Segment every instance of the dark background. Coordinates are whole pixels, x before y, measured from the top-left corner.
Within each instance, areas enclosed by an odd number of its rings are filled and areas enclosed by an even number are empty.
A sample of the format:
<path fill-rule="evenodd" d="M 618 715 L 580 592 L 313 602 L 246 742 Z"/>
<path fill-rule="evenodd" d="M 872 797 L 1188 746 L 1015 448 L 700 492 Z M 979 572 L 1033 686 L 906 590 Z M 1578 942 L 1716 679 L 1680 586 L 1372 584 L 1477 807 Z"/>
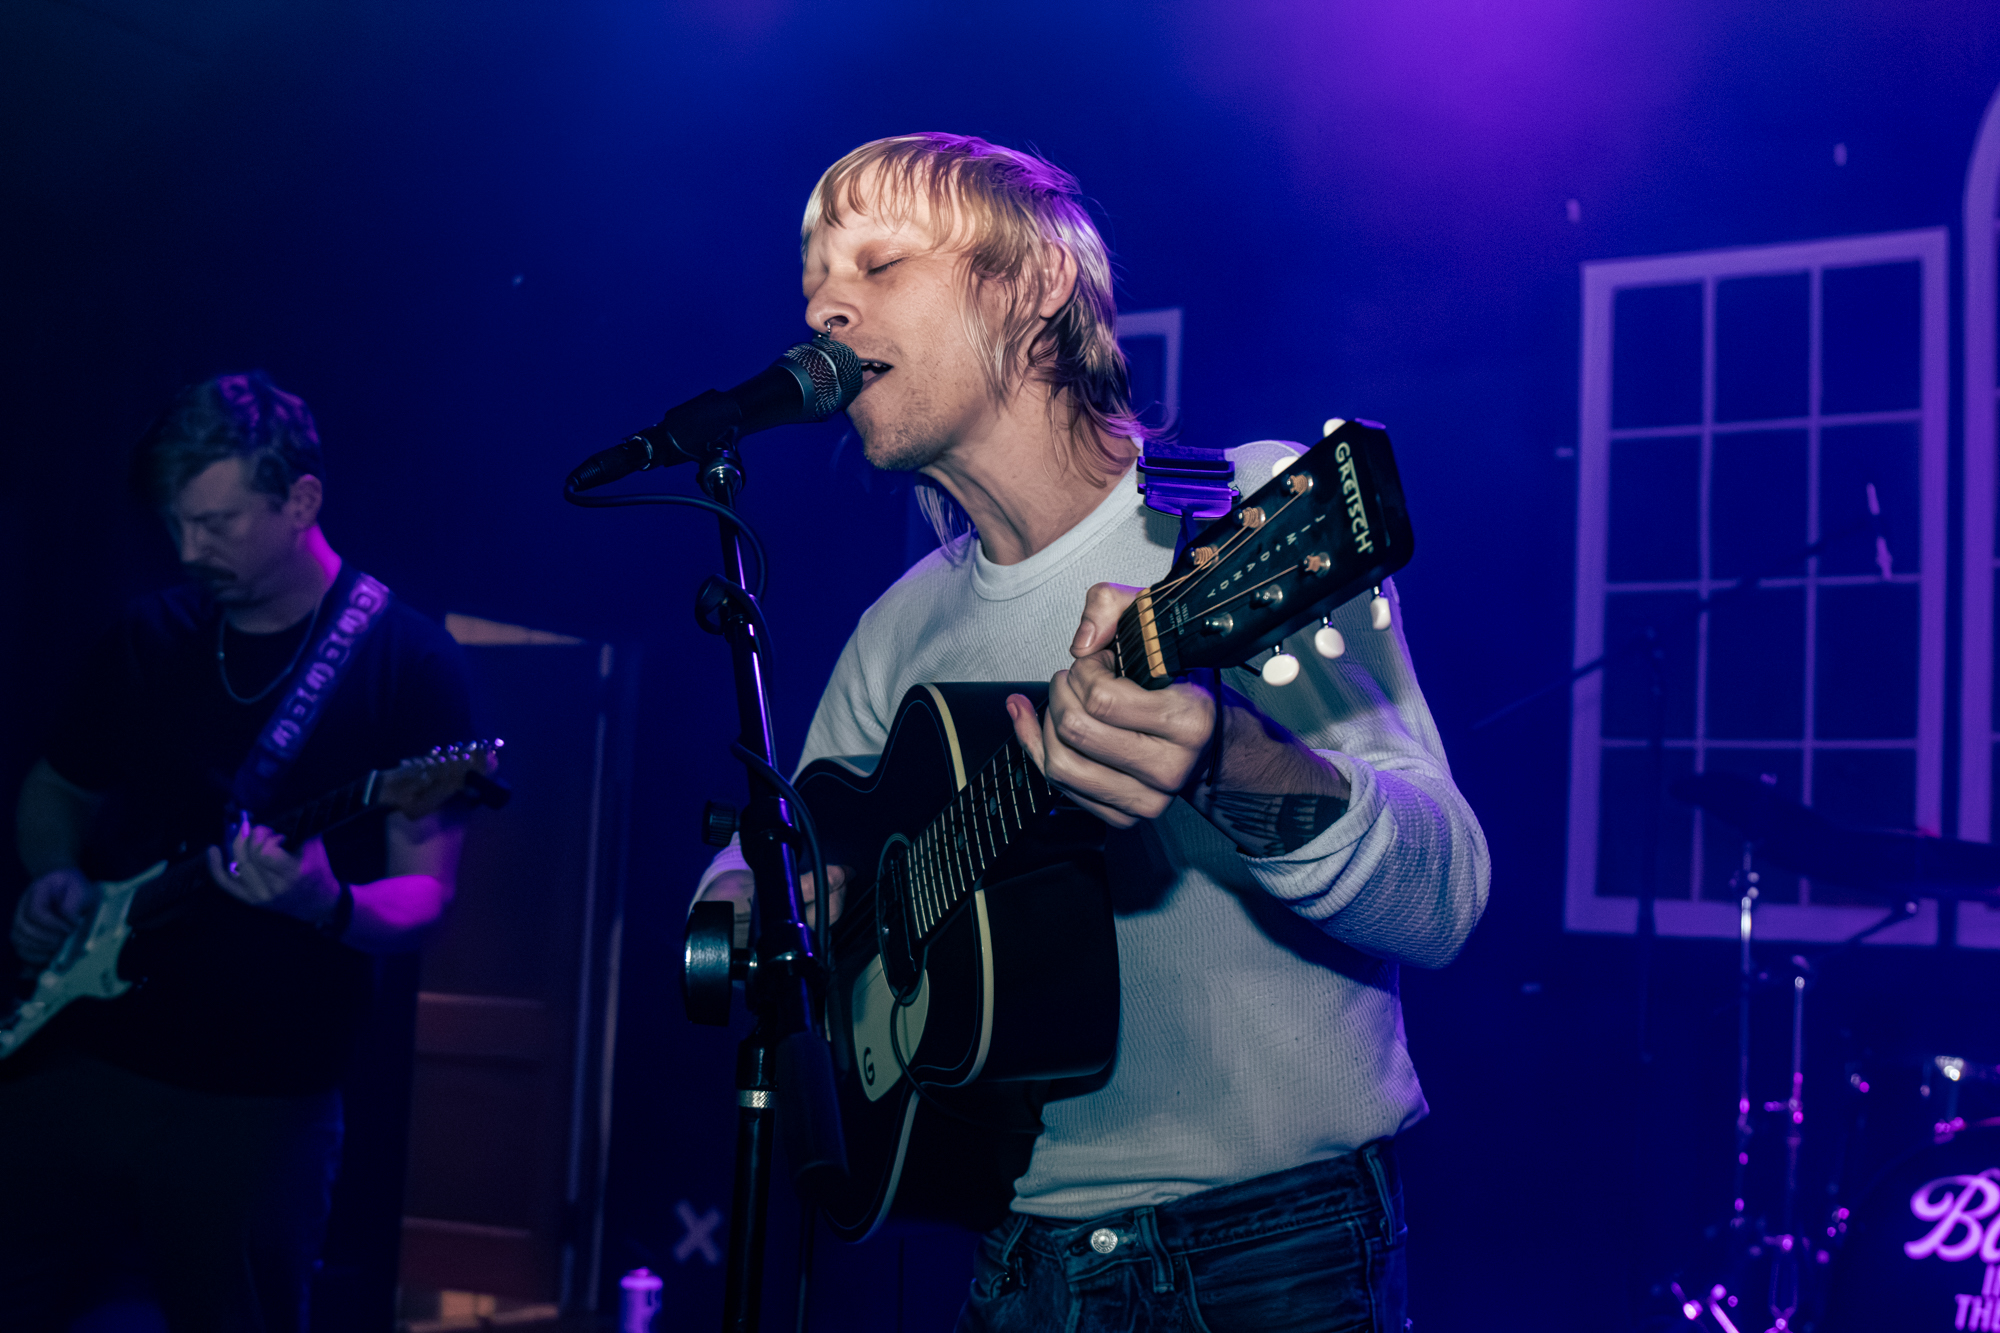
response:
<path fill-rule="evenodd" d="M 1565 668 L 1571 645 L 1578 264 L 1590 259 L 1953 224 L 1978 119 L 2000 79 L 2000 8 L 1967 0 L 1699 1 L 1409 0 L 1395 5 L 1026 1 L 1002 7 L 738 0 L 672 4 L 20 1 L 0 9 L 0 166 L 7 184 L 0 272 L 0 563 L 0 788 L 26 772 L 79 653 L 125 598 L 174 578 L 170 548 L 122 489 L 124 450 L 177 385 L 256 365 L 312 403 L 328 447 L 329 538 L 413 603 L 645 648 L 610 1266 L 668 1266 L 670 1303 L 691 1328 L 714 1321 L 720 1274 L 673 1260 L 675 1200 L 725 1201 L 729 1037 L 685 1026 L 673 988 L 679 917 L 706 853 L 693 836 L 700 800 L 741 793 L 724 753 L 725 654 L 690 624 L 690 590 L 715 561 L 712 525 L 668 512 L 583 513 L 560 503 L 558 481 L 577 460 L 699 389 L 736 382 L 801 333 L 796 219 L 818 171 L 867 138 L 935 127 L 1037 148 L 1079 175 L 1121 266 L 1121 306 L 1186 309 L 1182 420 L 1192 442 L 1311 437 L 1328 414 L 1389 422 L 1424 547 L 1401 583 L 1412 647 L 1461 784 L 1485 823 L 1496 863 L 1492 908 L 1464 958 L 1446 973 L 1405 976 L 1409 1031 L 1434 1116 L 1407 1139 L 1417 1326 L 1630 1327 L 1652 1281 L 1699 1259 L 1699 1229 L 1725 1212 L 1732 1069 L 1728 945 L 1670 941 L 1657 952 L 1659 1051 L 1635 1064 L 1631 941 L 1561 934 L 1567 710 L 1559 695 L 1478 734 L 1467 723 Z M 788 759 L 854 617 L 904 567 L 908 501 L 894 478 L 868 475 L 839 421 L 755 440 L 746 508 L 771 549 L 777 729 Z M 1880 949 L 1829 971 L 1815 1012 L 1815 1078 L 1831 1089 L 1857 1051 L 1997 1048 L 1987 957 Z M 931 1264 L 940 1304 L 962 1277 Z"/>

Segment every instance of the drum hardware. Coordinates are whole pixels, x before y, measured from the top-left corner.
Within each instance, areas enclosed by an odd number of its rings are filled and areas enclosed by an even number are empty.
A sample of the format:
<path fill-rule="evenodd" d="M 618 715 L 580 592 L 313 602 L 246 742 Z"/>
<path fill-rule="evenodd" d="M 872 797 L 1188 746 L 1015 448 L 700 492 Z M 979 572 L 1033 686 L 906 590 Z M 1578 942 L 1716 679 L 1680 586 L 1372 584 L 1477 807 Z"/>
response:
<path fill-rule="evenodd" d="M 1679 1306 L 1682 1317 L 1705 1333 L 1742 1333 L 1732 1316 L 1738 1304 L 1738 1298 L 1728 1292 L 1726 1286 L 1715 1284 L 1704 1297 L 1692 1296 L 1676 1281 L 1669 1284 L 1669 1289 Z"/>
<path fill-rule="evenodd" d="M 1918 897 L 1991 899 L 2000 880 L 2000 848 L 1902 833 L 1849 830 L 1778 794 L 1772 776 L 1754 779 L 1728 773 L 1704 773 L 1675 782 L 1673 794 L 1736 827 L 1744 836 L 1742 862 L 1730 881 L 1739 907 L 1738 1064 L 1733 1201 L 1728 1226 L 1731 1271 L 1741 1280 L 1754 1260 L 1769 1263 L 1767 1333 L 1787 1333 L 1796 1326 L 1802 1301 L 1802 1265 L 1826 1266 L 1849 1228 L 1850 1210 L 1834 1205 L 1815 1235 L 1802 1228 L 1800 1163 L 1804 1139 L 1804 1005 L 1819 968 L 1877 934 L 1915 916 Z M 1882 918 L 1816 956 L 1794 955 L 1778 979 L 1757 971 L 1753 955 L 1755 911 L 1760 895 L 1757 858 L 1817 880 L 1872 889 L 1893 902 Z M 1751 1004 L 1757 993 L 1782 987 L 1791 993 L 1790 1093 L 1784 1100 L 1753 1103 L 1751 1096 Z M 1755 1223 L 1749 1203 L 1753 1109 L 1782 1116 L 1785 1127 L 1783 1184 L 1775 1233 Z M 1926 1069 L 1920 1095 L 1941 1099 L 1933 1133 L 1942 1143 L 1965 1127 L 1957 1111 L 1958 1090 L 1970 1078 L 2000 1080 L 2000 1067 L 1989 1069 L 1955 1056 L 1933 1056 Z M 1756 1326 L 1745 1321 L 1728 1284 L 1714 1284 L 1705 1297 L 1691 1295 L 1677 1282 L 1670 1285 L 1685 1321 L 1719 1333 L 1747 1333 Z M 1851 1068 L 1848 1081 L 1856 1096 L 1865 1094 L 1869 1085 Z"/>
<path fill-rule="evenodd" d="M 1889 902 L 1921 897 L 2000 902 L 2000 846 L 1928 836 L 1914 832 L 1854 829 L 1839 825 L 1801 804 L 1777 794 L 1775 783 L 1723 771 L 1688 775 L 1673 782 L 1672 794 L 1739 830 L 1767 862 L 1816 881 L 1873 891 Z M 1841 947 L 1874 933 L 1872 929 Z"/>

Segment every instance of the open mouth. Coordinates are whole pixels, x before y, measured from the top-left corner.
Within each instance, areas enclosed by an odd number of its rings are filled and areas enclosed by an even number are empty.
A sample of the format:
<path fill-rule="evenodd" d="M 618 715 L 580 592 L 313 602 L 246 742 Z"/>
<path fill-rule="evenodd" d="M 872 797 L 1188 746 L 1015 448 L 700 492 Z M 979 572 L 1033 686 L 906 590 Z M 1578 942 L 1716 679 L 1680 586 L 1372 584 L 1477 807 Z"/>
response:
<path fill-rule="evenodd" d="M 864 391 L 870 385 L 894 368 L 889 363 L 868 359 L 862 359 L 860 363 L 862 371 L 862 387 Z"/>

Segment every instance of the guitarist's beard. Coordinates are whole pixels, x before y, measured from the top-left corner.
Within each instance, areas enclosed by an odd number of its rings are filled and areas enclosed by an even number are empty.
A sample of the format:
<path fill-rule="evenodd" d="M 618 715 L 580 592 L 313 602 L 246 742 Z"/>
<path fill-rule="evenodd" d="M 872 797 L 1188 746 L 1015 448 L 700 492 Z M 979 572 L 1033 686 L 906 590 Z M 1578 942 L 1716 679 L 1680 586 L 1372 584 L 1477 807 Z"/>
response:
<path fill-rule="evenodd" d="M 182 564 L 183 573 L 195 582 L 217 603 L 233 605 L 247 600 L 249 590 L 245 582 L 232 571 L 215 566 L 198 564 Z"/>

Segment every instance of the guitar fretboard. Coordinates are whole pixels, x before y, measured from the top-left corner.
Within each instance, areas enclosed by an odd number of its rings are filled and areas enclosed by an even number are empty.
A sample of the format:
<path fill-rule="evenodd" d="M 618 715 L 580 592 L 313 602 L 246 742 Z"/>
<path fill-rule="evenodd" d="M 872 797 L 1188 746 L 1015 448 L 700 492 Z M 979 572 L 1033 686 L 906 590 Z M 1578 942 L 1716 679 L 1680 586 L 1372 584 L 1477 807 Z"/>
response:
<path fill-rule="evenodd" d="M 288 846 L 296 847 L 329 830 L 368 811 L 380 773 L 372 770 L 362 778 L 301 805 L 270 821 L 269 826 L 284 836 Z"/>
<path fill-rule="evenodd" d="M 370 810 L 381 772 L 372 771 L 360 779 L 264 821 L 252 811 L 252 819 L 280 833 L 288 849 L 295 851 L 313 838 Z M 133 902 L 134 919 L 168 912 L 211 884 L 204 852 L 171 868 L 165 875 L 140 889 Z M 227 858 L 228 837 L 216 844 L 223 847 Z"/>
<path fill-rule="evenodd" d="M 1017 741 L 1009 741 L 960 791 L 950 804 L 913 840 L 910 858 L 910 913 L 919 938 L 927 941 L 935 930 L 971 893 L 981 878 L 1032 819 L 1047 812 L 1054 803 L 1054 793 Z"/>

